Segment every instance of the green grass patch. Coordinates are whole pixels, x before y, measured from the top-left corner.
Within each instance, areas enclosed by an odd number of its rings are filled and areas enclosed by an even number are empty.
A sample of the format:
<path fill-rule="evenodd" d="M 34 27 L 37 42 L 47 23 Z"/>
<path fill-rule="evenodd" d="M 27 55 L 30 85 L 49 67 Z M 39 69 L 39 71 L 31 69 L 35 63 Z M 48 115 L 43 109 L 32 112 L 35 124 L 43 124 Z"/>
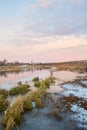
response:
<path fill-rule="evenodd" d="M 10 95 L 15 95 L 24 94 L 28 92 L 29 91 L 29 87 L 31 87 L 27 84 L 18 84 L 18 86 L 10 89 L 9 94 Z"/>
<path fill-rule="evenodd" d="M 34 77 L 32 81 L 37 82 L 35 81 L 39 81 L 39 77 Z"/>

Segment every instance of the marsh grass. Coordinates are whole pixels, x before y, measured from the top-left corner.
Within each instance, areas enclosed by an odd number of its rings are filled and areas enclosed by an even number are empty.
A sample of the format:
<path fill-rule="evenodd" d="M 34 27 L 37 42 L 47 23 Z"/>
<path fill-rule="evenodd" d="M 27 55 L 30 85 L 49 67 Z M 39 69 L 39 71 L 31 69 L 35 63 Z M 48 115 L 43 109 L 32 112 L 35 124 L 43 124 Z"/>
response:
<path fill-rule="evenodd" d="M 0 89 L 0 95 L 2 95 L 6 98 L 8 95 L 8 91 L 4 89 Z"/>
<path fill-rule="evenodd" d="M 34 84 L 34 86 L 39 88 L 41 84 L 41 82 L 39 81 L 35 81 Z"/>
<path fill-rule="evenodd" d="M 0 111 L 3 111 L 7 109 L 8 105 L 8 100 L 6 99 L 8 95 L 8 91 L 7 91 L 4 89 L 0 89 Z"/>
<path fill-rule="evenodd" d="M 55 83 L 56 78 L 52 76 L 50 76 L 44 79 L 45 80 L 40 81 L 36 80 L 38 81 L 35 80 L 34 82 L 34 86 L 40 88 L 41 87 L 45 89 L 50 88 L 50 85 L 53 83 Z"/>
<path fill-rule="evenodd" d="M 34 77 L 32 81 L 34 82 L 39 81 L 39 77 Z"/>
<path fill-rule="evenodd" d="M 8 100 L 2 95 L 0 95 L 0 111 L 5 111 L 7 109 L 8 105 Z"/>
<path fill-rule="evenodd" d="M 24 97 L 23 101 L 23 105 L 24 111 L 28 111 L 33 109 L 32 105 L 32 101 L 30 97 L 29 96 L 25 96 L 27 97 Z"/>
<path fill-rule="evenodd" d="M 19 95 L 13 104 L 6 112 L 3 118 L 2 123 L 5 127 L 6 129 L 7 130 L 13 130 L 14 127 L 18 127 L 23 119 L 23 111 L 24 113 L 23 106 L 23 98 L 20 96 Z"/>
<path fill-rule="evenodd" d="M 46 79 L 42 81 L 38 81 L 40 82 L 40 86 L 36 91 L 32 91 L 27 94 L 27 96 L 21 97 L 23 96 L 18 96 L 14 102 L 7 110 L 4 115 L 3 120 L 2 118 L 2 123 L 6 130 L 14 130 L 12 129 L 17 128 L 18 130 L 19 126 L 23 120 L 23 116 L 24 112 L 29 111 L 33 109 L 33 104 L 32 106 L 33 101 L 35 103 L 37 108 L 42 108 L 44 107 L 44 103 L 47 92 L 46 91 L 47 88 L 50 87 L 50 83 L 52 83 L 53 77 L 52 79 L 50 78 L 46 78 Z M 25 88 L 29 88 L 29 86 L 24 84 L 19 83 L 17 87 L 10 90 L 10 94 L 16 94 L 16 95 L 20 93 L 20 92 L 22 93 Z"/>
<path fill-rule="evenodd" d="M 10 89 L 9 94 L 10 95 L 15 95 L 24 94 L 28 92 L 29 90 L 30 85 L 29 87 L 29 85 L 25 83 L 26 84 L 18 83 L 19 84 L 15 87 Z"/>
<path fill-rule="evenodd" d="M 14 102 L 10 107 L 5 113 L 4 118 L 3 116 L 2 123 L 4 127 L 5 125 L 6 130 L 13 130 L 14 127 L 18 128 L 18 127 L 21 123 L 23 120 L 23 116 L 24 112 L 29 111 L 33 109 L 32 102 L 35 102 L 36 103 L 36 107 L 39 108 L 45 107 L 44 106 L 44 102 L 43 104 L 44 97 L 46 93 L 46 90 L 44 88 L 40 87 L 37 91 L 31 91 L 28 95 L 24 97 L 20 96 L 18 96 Z"/>

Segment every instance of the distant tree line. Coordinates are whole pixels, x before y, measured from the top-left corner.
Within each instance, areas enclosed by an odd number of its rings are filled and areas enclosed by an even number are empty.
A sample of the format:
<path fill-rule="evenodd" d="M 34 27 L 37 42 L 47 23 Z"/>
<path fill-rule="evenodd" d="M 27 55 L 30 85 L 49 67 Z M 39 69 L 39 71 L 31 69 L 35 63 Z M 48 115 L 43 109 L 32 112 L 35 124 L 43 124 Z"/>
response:
<path fill-rule="evenodd" d="M 28 64 L 30 63 L 25 63 L 17 61 L 12 62 L 8 62 L 5 58 L 4 60 L 0 60 L 0 66 L 13 65 L 21 65 Z"/>

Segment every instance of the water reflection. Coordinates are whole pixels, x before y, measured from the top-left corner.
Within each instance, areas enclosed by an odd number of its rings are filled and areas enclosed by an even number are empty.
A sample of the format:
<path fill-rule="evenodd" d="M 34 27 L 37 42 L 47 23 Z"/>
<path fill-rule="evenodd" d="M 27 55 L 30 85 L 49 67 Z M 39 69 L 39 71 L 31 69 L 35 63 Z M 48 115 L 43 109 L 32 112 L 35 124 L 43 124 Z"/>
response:
<path fill-rule="evenodd" d="M 0 85 L 3 89 L 4 88 L 8 89 L 16 84 L 20 81 L 24 82 L 32 80 L 32 78 L 36 77 L 37 76 L 41 77 L 39 78 L 44 78 L 49 76 L 50 75 L 50 71 L 47 69 L 36 69 L 38 70 L 34 69 L 29 69 L 27 70 L 18 71 L 4 72 L 0 73 Z"/>
<path fill-rule="evenodd" d="M 8 71 L 4 71 L 0 72 L 0 78 L 1 76 L 6 77 L 10 74 L 16 74 L 23 73 L 28 71 L 31 72 L 36 71 L 33 69 L 29 69 L 25 70 L 16 70 Z M 39 68 L 41 69 L 36 69 L 39 70 L 41 71 L 43 69 Z"/>

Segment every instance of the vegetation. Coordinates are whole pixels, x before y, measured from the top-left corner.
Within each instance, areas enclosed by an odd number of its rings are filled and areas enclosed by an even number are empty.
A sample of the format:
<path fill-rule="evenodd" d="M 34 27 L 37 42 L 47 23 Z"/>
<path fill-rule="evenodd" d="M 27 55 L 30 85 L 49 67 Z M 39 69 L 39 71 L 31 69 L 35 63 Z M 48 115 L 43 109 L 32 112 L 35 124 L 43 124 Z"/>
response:
<path fill-rule="evenodd" d="M 34 86 L 39 88 L 40 87 L 44 88 L 45 89 L 49 88 L 50 86 L 50 84 L 55 83 L 55 77 L 51 76 L 49 76 L 49 77 L 41 81 L 39 81 L 35 80 L 34 85 Z"/>
<path fill-rule="evenodd" d="M 15 95 L 24 94 L 28 92 L 29 90 L 30 85 L 29 87 L 29 85 L 25 83 L 26 84 L 18 83 L 17 87 L 11 88 L 9 92 L 9 95 Z"/>
<path fill-rule="evenodd" d="M 12 130 L 16 127 L 17 129 L 18 127 L 22 121 L 23 119 L 23 114 L 25 111 L 29 111 L 33 109 L 32 101 L 33 102 L 35 102 L 37 108 L 41 108 L 44 107 L 44 98 L 46 94 L 46 90 L 45 87 L 41 87 L 40 85 L 40 88 L 36 91 L 32 91 L 26 96 L 25 97 L 19 96 L 17 98 L 7 111 L 6 111 L 4 116 L 2 120 L 3 127 L 4 125 L 6 129 L 7 130 Z"/>
<path fill-rule="evenodd" d="M 8 93 L 9 92 L 4 89 L 0 89 L 0 111 L 3 111 L 7 109 L 8 105 L 8 100 L 6 98 L 8 94 Z"/>
<path fill-rule="evenodd" d="M 34 77 L 32 81 L 37 82 L 35 81 L 39 81 L 39 77 Z"/>
<path fill-rule="evenodd" d="M 23 120 L 23 116 L 24 112 L 29 111 L 33 109 L 33 104 L 34 102 L 37 108 L 41 108 L 44 107 L 44 103 L 46 94 L 47 94 L 46 89 L 50 87 L 50 84 L 54 82 L 54 77 L 49 77 L 43 80 L 44 81 L 39 81 L 38 77 L 37 79 L 36 77 L 34 80 L 35 83 L 39 83 L 38 90 L 29 92 L 29 94 L 28 95 L 24 97 L 20 96 L 18 96 L 12 105 L 11 105 L 6 111 L 7 106 L 6 102 L 7 103 L 4 99 L 4 98 L 7 94 L 8 93 L 4 90 L 1 90 L 0 105 L 1 103 L 0 108 L 0 110 L 2 105 L 2 109 L 3 107 L 5 111 L 6 109 L 4 116 L 2 120 L 2 122 L 3 126 L 7 129 L 5 130 L 13 130 L 15 128 L 19 129 L 19 126 L 20 124 Z M 19 82 L 17 86 L 18 87 L 12 88 L 9 92 L 9 94 L 12 95 L 23 94 L 29 91 L 29 85 L 27 84 L 22 84 L 22 82 Z M 4 96 L 1 95 L 3 94 Z"/>
<path fill-rule="evenodd" d="M 7 130 L 13 130 L 14 127 L 17 127 L 17 129 L 23 119 L 23 111 L 24 113 L 23 106 L 23 98 L 20 96 L 18 97 L 17 98 L 13 104 L 6 112 L 3 118 L 2 123 L 5 127 L 6 129 Z"/>
<path fill-rule="evenodd" d="M 36 107 L 39 108 L 44 107 L 44 96 L 46 95 L 46 91 L 42 88 L 41 88 L 36 92 L 35 93 L 35 97 L 34 95 L 33 100 L 36 104 Z"/>
<path fill-rule="evenodd" d="M 52 83 L 55 83 L 55 78 L 53 76 L 49 76 L 49 77 L 45 79 L 41 82 L 41 86 L 46 89 L 49 88 Z"/>
<path fill-rule="evenodd" d="M 0 95 L 2 95 L 6 98 L 8 95 L 8 91 L 4 89 L 0 89 Z"/>
<path fill-rule="evenodd" d="M 32 101 L 30 97 L 31 96 L 27 96 L 25 97 L 24 97 L 23 101 L 23 105 L 24 111 L 32 110 L 33 109 L 32 105 Z"/>
<path fill-rule="evenodd" d="M 36 81 L 35 83 L 34 81 L 34 86 L 39 88 L 41 84 L 41 82 L 40 81 Z"/>
<path fill-rule="evenodd" d="M 8 100 L 6 99 L 5 98 L 1 93 L 0 96 L 0 111 L 5 111 L 7 109 L 8 105 Z"/>
<path fill-rule="evenodd" d="M 87 60 L 82 60 L 84 61 L 74 61 L 68 62 L 56 63 L 55 65 L 57 70 L 66 70 L 80 72 L 87 72 Z"/>
<path fill-rule="evenodd" d="M 25 63 L 16 61 L 14 62 L 9 62 L 5 59 L 1 61 L 0 62 L 0 72 L 4 72 L 19 71 L 23 71 L 25 67 L 27 69 L 28 69 L 32 68 L 31 69 L 35 68 L 36 69 L 50 69 L 51 67 L 55 67 L 57 71 L 58 70 L 65 70 L 74 71 L 83 72 L 87 72 L 87 60 L 77 61 L 66 62 L 56 63 L 39 63 L 37 64 L 32 62 L 30 63 Z"/>

